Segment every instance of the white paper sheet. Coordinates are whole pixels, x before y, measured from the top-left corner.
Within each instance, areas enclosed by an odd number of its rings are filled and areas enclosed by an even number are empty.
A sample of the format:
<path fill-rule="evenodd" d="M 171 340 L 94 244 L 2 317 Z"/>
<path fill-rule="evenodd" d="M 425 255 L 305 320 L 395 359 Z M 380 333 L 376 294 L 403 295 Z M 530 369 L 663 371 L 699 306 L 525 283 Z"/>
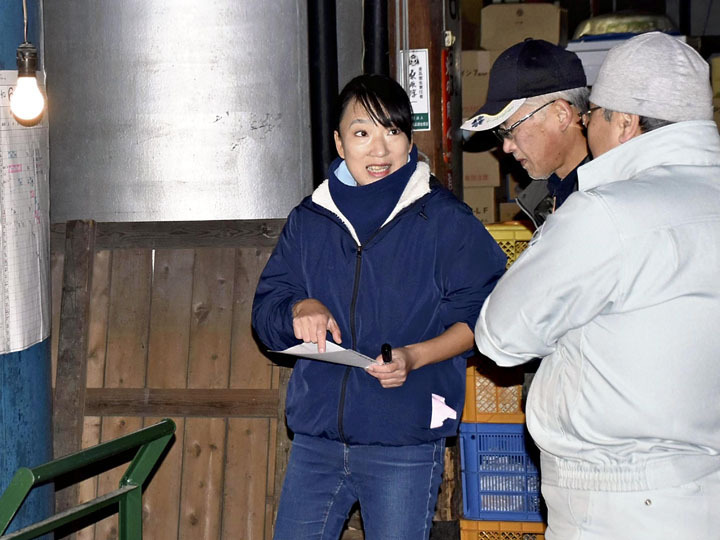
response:
<path fill-rule="evenodd" d="M 457 419 L 457 411 L 446 405 L 444 397 L 435 394 L 431 394 L 432 403 L 431 423 L 429 428 L 437 428 L 442 426 L 445 420 L 449 418 L 454 420 Z"/>
<path fill-rule="evenodd" d="M 0 355 L 27 349 L 50 335 L 50 304 L 49 217 L 48 147 L 48 130 L 46 117 L 36 127 L 23 127 L 15 121 L 9 108 L 9 94 L 17 79 L 17 71 L 1 70 L 0 75 Z"/>
<path fill-rule="evenodd" d="M 317 360 L 363 368 L 367 368 L 371 365 L 376 363 L 374 359 L 353 350 L 346 349 L 332 342 L 328 341 L 326 344 L 326 353 L 318 353 L 316 343 L 303 343 L 289 348 L 282 351 L 271 351 L 273 352 Z"/>

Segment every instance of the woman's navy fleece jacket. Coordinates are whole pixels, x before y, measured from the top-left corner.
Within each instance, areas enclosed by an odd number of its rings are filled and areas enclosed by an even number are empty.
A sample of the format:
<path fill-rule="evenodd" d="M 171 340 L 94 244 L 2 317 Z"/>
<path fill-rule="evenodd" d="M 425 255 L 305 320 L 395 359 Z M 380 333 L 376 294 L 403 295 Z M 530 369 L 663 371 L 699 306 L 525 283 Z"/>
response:
<path fill-rule="evenodd" d="M 335 317 L 342 334 L 342 345 L 374 358 L 380 354 L 381 345 L 386 342 L 398 347 L 435 338 L 455 323 L 464 322 L 473 329 L 484 300 L 504 271 L 506 257 L 469 208 L 431 177 L 427 165 L 419 162 L 399 201 L 383 226 L 361 247 L 353 228 L 331 199 L 327 180 L 290 213 L 277 245 L 260 278 L 253 305 L 253 325 L 259 337 L 270 350 L 281 350 L 300 342 L 293 336 L 292 306 L 300 300 L 313 297 L 323 303 Z M 460 356 L 411 371 L 402 387 L 386 389 L 362 369 L 313 360 L 297 359 L 288 388 L 286 413 L 288 426 L 293 432 L 355 444 L 400 445 L 417 444 L 455 435 L 464 404 L 466 357 Z M 457 412 L 457 420 L 446 419 L 441 427 L 430 429 L 432 393 L 445 398 L 446 404 Z"/>

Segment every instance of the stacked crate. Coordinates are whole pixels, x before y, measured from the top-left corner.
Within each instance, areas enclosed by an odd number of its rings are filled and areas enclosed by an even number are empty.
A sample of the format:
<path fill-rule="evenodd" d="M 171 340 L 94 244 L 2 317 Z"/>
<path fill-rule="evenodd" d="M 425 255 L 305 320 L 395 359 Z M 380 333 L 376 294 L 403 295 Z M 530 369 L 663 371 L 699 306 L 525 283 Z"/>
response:
<path fill-rule="evenodd" d="M 521 368 L 514 369 L 500 368 L 486 358 L 474 358 L 468 363 L 466 400 L 459 434 L 464 518 L 460 523 L 461 540 L 543 540 L 545 527 L 542 516 L 537 451 L 525 430 L 525 417 L 522 407 L 522 388 L 524 372 Z M 533 233 L 519 222 L 487 225 L 488 230 L 506 254 L 509 267 L 527 246 Z"/>

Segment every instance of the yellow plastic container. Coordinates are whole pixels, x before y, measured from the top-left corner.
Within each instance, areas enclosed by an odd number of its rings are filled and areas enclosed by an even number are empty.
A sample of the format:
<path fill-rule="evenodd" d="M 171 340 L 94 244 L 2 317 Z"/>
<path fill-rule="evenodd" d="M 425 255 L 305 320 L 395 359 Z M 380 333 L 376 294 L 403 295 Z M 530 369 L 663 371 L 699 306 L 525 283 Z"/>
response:
<path fill-rule="evenodd" d="M 545 524 L 537 522 L 509 522 L 487 521 L 474 521 L 461 519 L 460 524 L 461 540 L 544 540 Z"/>
<path fill-rule="evenodd" d="M 523 423 L 526 419 L 522 409 L 522 387 L 524 376 L 522 368 L 514 369 L 499 368 L 490 360 L 480 357 L 469 359 L 466 374 L 466 396 L 462 422 Z M 508 257 L 508 268 L 527 247 L 533 233 L 529 228 L 520 222 L 506 222 L 487 225 L 487 229 Z"/>
<path fill-rule="evenodd" d="M 487 229 L 508 257 L 507 266 L 508 268 L 527 247 L 532 236 L 533 232 L 521 222 L 505 222 L 503 223 L 490 224 L 486 226 Z"/>
<path fill-rule="evenodd" d="M 524 423 L 525 415 L 522 409 L 522 386 L 524 378 L 523 366 L 516 368 L 500 368 L 490 360 L 480 357 L 474 357 L 468 360 L 466 372 L 466 388 L 465 403 L 462 418 L 462 422 L 483 423 Z"/>

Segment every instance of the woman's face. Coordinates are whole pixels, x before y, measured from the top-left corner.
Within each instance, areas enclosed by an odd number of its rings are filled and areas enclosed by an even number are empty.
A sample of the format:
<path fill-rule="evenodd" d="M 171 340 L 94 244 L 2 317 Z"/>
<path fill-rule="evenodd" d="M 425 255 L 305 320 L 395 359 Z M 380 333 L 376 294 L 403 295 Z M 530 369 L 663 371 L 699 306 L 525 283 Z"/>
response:
<path fill-rule="evenodd" d="M 388 128 L 374 122 L 371 116 L 357 100 L 352 100 L 348 104 L 340 120 L 339 131 L 334 132 L 335 144 L 339 156 L 344 159 L 350 172 L 359 185 L 366 185 L 377 181 L 393 173 L 406 164 L 411 147 L 411 142 L 399 128 L 392 127 Z"/>

